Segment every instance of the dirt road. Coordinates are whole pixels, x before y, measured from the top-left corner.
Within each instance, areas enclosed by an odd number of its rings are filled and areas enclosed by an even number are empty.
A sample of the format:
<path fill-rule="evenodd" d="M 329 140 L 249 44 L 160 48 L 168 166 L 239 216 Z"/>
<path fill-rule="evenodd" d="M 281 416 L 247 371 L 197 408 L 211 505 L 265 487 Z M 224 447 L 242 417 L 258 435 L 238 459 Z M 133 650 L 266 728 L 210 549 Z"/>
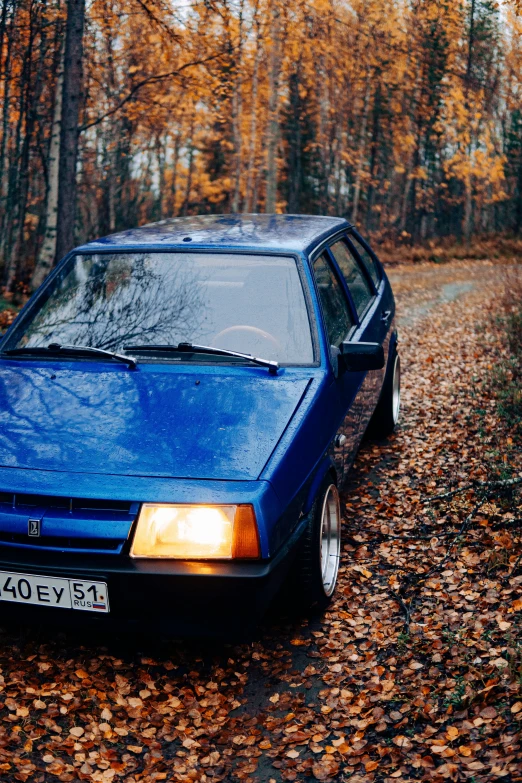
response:
<path fill-rule="evenodd" d="M 334 780 L 369 781 L 522 779 L 517 731 L 522 714 L 521 579 L 513 569 L 517 547 L 515 516 L 493 499 L 479 507 L 475 497 L 465 494 L 426 504 L 425 498 L 473 478 L 485 478 L 500 464 L 513 465 L 515 444 L 499 438 L 495 404 L 481 389 L 497 343 L 486 323 L 488 304 L 495 295 L 498 271 L 486 263 L 394 267 L 390 272 L 399 304 L 400 347 L 403 365 L 403 418 L 399 432 L 386 443 L 365 443 L 356 462 L 352 483 L 344 498 L 345 512 L 343 560 L 336 600 L 328 614 L 295 626 L 272 616 L 249 645 L 165 643 L 109 639 L 103 642 L 40 629 L 6 629 L 0 637 L 0 772 L 4 780 L 59 781 L 231 781 Z"/>

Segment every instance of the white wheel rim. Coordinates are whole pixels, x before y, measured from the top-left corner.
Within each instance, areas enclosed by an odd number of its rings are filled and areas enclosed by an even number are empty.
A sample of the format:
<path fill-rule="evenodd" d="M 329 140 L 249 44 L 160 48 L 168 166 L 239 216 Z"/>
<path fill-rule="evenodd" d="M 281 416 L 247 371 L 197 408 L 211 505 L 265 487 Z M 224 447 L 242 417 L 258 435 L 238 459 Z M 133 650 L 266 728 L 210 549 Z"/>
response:
<path fill-rule="evenodd" d="M 335 588 L 339 566 L 341 538 L 341 524 L 339 494 L 336 486 L 332 483 L 326 492 L 323 504 L 321 520 L 320 549 L 320 559 L 323 588 L 327 597 L 331 596 Z"/>
<path fill-rule="evenodd" d="M 400 359 L 397 355 L 394 362 L 393 374 L 392 397 L 392 412 L 394 425 L 398 423 L 400 412 Z"/>

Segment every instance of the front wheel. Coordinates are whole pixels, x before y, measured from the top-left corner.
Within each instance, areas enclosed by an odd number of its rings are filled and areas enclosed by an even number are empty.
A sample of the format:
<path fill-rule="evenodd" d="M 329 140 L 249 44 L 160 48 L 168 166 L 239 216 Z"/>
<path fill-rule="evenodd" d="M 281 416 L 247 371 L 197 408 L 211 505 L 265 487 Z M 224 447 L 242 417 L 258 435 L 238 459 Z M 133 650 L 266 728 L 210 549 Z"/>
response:
<path fill-rule="evenodd" d="M 388 367 L 382 389 L 378 404 L 370 421 L 368 428 L 368 435 L 372 438 L 379 440 L 385 438 L 394 431 L 399 420 L 400 412 L 400 383 L 401 379 L 400 362 L 400 358 L 395 348 Z"/>
<path fill-rule="evenodd" d="M 341 520 L 339 491 L 329 476 L 323 483 L 315 499 L 310 513 L 307 527 L 300 542 L 294 569 L 294 596 L 301 610 L 325 609 L 331 601 L 336 585 L 340 559 L 341 539 Z"/>

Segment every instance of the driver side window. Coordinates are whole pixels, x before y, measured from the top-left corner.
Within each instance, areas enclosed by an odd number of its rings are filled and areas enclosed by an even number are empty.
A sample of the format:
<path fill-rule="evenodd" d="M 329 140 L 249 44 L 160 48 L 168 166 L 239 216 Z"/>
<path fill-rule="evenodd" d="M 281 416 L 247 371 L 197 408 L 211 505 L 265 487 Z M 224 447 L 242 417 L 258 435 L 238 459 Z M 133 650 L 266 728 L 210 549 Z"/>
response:
<path fill-rule="evenodd" d="M 338 348 L 347 336 L 354 323 L 349 305 L 344 293 L 326 254 L 322 253 L 314 262 L 313 267 L 323 311 L 324 318 L 330 344 Z"/>

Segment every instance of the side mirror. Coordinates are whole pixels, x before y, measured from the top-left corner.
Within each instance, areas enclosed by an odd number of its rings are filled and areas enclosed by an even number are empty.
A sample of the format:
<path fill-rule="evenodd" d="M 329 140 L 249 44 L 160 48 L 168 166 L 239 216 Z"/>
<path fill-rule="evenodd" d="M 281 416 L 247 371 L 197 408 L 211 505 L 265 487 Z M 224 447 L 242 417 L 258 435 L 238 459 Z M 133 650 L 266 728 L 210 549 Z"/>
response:
<path fill-rule="evenodd" d="M 378 343 L 361 342 L 355 343 L 348 341 L 341 343 L 340 349 L 339 362 L 347 371 L 357 372 L 382 369 L 385 365 L 385 359 L 383 346 Z"/>

